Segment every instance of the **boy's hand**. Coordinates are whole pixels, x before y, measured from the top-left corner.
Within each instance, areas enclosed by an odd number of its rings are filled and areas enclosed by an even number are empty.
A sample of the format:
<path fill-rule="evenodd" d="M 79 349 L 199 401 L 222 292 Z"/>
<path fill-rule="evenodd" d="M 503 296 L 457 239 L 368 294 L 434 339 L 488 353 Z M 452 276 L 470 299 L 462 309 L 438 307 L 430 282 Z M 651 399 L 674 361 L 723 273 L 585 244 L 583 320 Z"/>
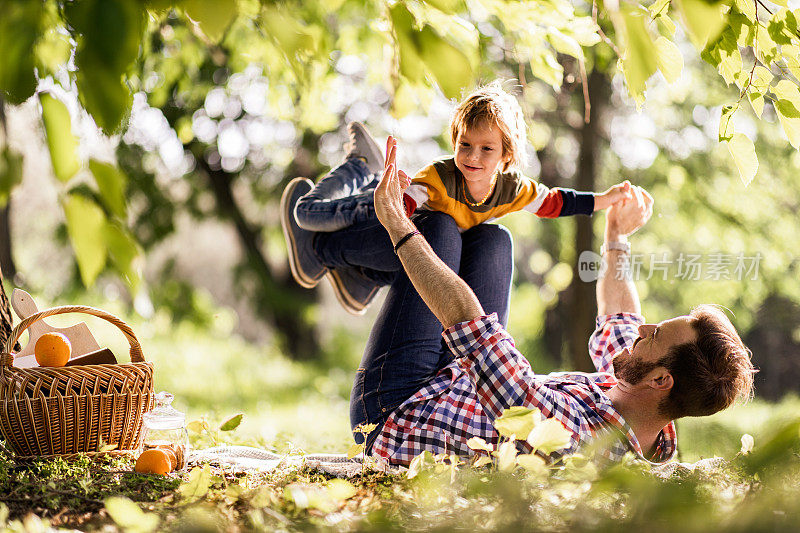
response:
<path fill-rule="evenodd" d="M 604 192 L 600 194 L 595 195 L 595 200 L 594 211 L 605 209 L 614 204 L 622 200 L 628 200 L 633 198 L 633 196 L 630 182 L 627 180 L 622 183 L 613 186 Z"/>

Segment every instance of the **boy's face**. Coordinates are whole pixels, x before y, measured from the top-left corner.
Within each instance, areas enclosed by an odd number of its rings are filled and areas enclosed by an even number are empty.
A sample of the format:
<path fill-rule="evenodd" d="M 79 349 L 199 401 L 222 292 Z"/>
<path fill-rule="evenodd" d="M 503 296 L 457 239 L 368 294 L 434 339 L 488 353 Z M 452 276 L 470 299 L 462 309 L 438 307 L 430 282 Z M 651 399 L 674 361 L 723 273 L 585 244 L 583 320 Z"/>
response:
<path fill-rule="evenodd" d="M 494 175 L 507 160 L 508 162 L 510 156 L 503 156 L 502 135 L 498 127 L 492 127 L 484 123 L 477 127 L 463 129 L 458 135 L 455 150 L 455 164 L 467 181 L 475 184 L 490 183 Z"/>

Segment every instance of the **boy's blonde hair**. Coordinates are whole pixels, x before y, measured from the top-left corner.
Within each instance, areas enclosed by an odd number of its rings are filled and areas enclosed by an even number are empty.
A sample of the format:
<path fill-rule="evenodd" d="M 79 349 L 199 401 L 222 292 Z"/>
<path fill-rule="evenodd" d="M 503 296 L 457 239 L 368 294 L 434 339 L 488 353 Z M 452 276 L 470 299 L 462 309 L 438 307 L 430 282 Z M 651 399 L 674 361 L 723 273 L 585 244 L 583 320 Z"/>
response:
<path fill-rule="evenodd" d="M 459 134 L 467 129 L 487 125 L 491 127 L 497 126 L 500 130 L 502 138 L 503 157 L 508 157 L 501 170 L 505 172 L 512 168 L 521 168 L 525 163 L 526 153 L 526 128 L 521 107 L 515 97 L 504 90 L 502 80 L 495 80 L 489 84 L 479 87 L 465 98 L 456 108 L 450 123 L 451 140 L 455 150 Z"/>

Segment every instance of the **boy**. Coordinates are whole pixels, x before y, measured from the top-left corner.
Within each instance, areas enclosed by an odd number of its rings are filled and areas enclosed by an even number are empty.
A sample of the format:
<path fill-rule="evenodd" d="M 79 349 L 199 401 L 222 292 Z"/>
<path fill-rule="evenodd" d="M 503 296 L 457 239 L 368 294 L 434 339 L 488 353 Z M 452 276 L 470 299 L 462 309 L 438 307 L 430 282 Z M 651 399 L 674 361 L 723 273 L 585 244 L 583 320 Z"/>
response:
<path fill-rule="evenodd" d="M 418 210 L 439 211 L 451 215 L 462 232 L 482 223 L 492 221 L 510 212 L 526 210 L 540 217 L 550 218 L 580 214 L 590 215 L 630 196 L 630 184 L 626 182 L 615 186 L 600 194 L 557 188 L 550 189 L 520 174 L 519 170 L 525 158 L 525 125 L 521 108 L 515 98 L 504 90 L 498 81 L 476 90 L 458 105 L 450 125 L 450 133 L 455 152 L 454 156 L 436 161 L 419 172 L 406 189 L 404 199 L 408 214 Z M 331 232 L 375 219 L 373 193 L 384 164 L 379 148 L 360 123 L 352 123 L 348 125 L 351 142 L 344 162 L 304 195 L 299 194 L 313 187 L 309 180 L 298 178 L 287 186 L 282 203 L 284 232 L 290 251 L 290 265 L 296 280 L 303 286 L 313 287 L 324 274 L 329 274 L 338 298 L 348 311 L 360 314 L 378 291 L 374 283 L 361 283 L 356 273 L 338 268 L 329 270 L 299 255 L 297 239 L 304 232 Z M 314 264 L 311 272 L 303 265 Z M 394 255 L 390 248 L 385 253 Z"/>

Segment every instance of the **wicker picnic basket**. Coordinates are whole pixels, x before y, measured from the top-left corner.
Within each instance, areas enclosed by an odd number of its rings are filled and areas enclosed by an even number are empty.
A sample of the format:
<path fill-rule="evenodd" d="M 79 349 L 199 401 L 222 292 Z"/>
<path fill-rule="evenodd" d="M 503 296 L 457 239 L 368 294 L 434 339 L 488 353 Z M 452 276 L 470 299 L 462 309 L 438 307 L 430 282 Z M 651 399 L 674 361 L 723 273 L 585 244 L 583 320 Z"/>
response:
<path fill-rule="evenodd" d="M 151 409 L 153 402 L 153 365 L 145 361 L 140 344 L 130 327 L 122 320 L 102 310 L 85 306 L 61 306 L 38 312 L 23 320 L 14 328 L 0 354 L 0 434 L 18 458 L 49 456 L 70 456 L 80 453 L 95 454 L 99 453 L 126 454 L 140 445 L 143 413 Z M 24 330 L 38 320 L 55 315 L 74 312 L 85 313 L 104 319 L 118 327 L 129 341 L 131 363 L 57 367 L 14 368 L 13 363 L 15 355 L 11 351 Z"/>

